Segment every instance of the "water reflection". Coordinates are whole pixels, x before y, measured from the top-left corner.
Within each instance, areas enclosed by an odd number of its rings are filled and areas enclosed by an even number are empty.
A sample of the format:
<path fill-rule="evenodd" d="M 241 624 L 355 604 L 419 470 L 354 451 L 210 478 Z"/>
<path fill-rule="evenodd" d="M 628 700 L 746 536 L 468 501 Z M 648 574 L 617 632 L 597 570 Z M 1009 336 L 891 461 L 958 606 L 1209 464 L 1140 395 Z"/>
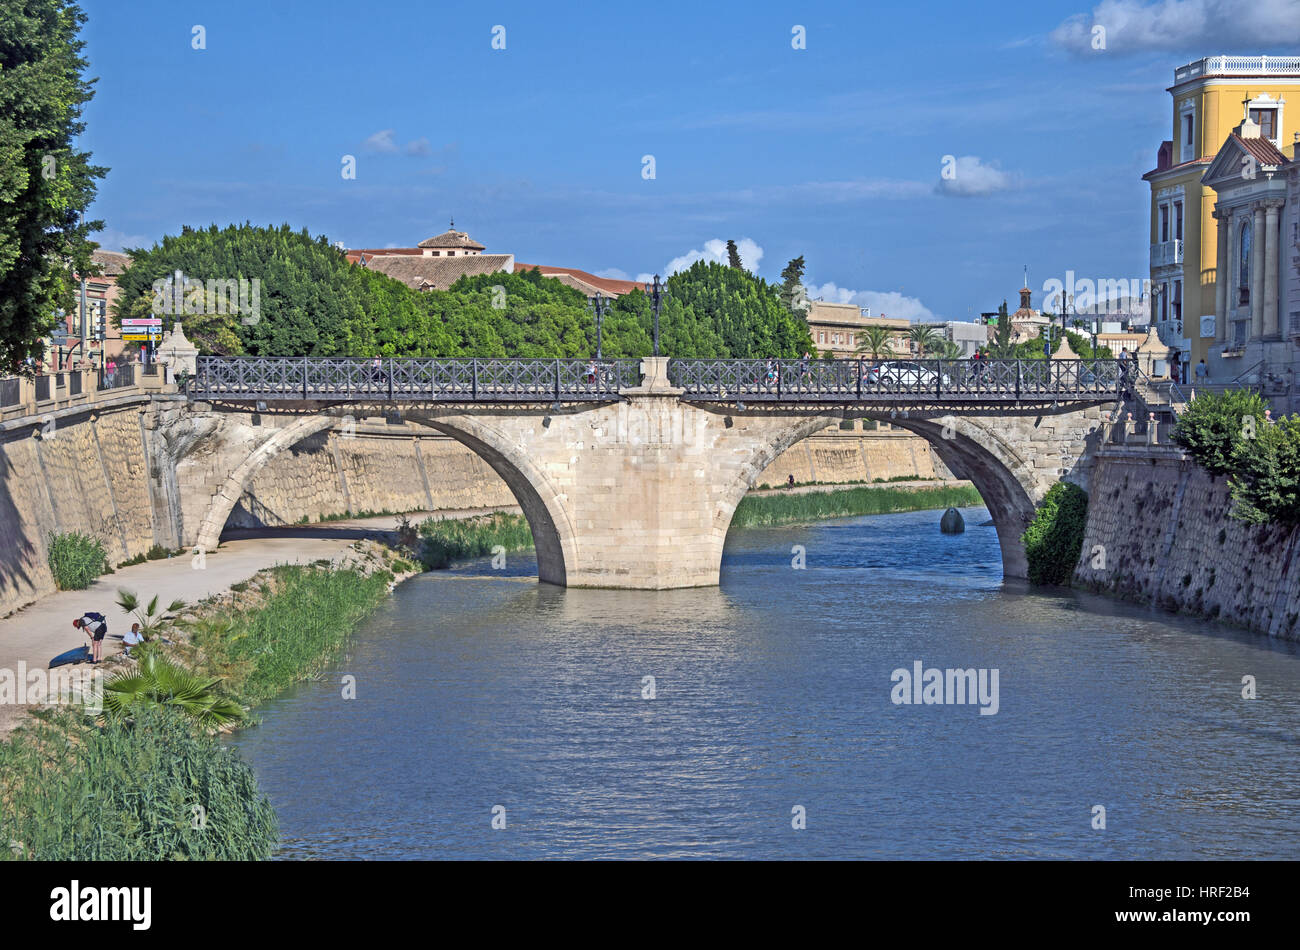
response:
<path fill-rule="evenodd" d="M 410 580 L 370 620 L 339 670 L 357 676 L 357 700 L 342 701 L 336 676 L 303 687 L 266 708 L 264 724 L 237 737 L 281 815 L 285 857 L 1079 857 L 1296 856 L 1296 724 L 1300 710 L 1300 671 L 1294 646 L 1076 593 L 1046 595 L 1002 585 L 996 535 L 972 509 L 963 536 L 939 535 L 936 512 L 841 520 L 813 526 L 734 532 L 728 541 L 721 588 L 660 592 L 565 590 L 537 585 L 529 558 L 512 557 L 503 573 L 482 562 Z M 1001 710 L 983 718 L 975 706 L 895 706 L 889 701 L 891 671 L 919 659 L 927 666 L 1000 669 Z M 1242 700 L 1239 681 L 1247 673 L 1259 678 L 1260 699 Z M 1107 806 L 1107 830 L 1089 827 L 1093 804 Z M 807 809 L 807 831 L 791 830 L 791 808 Z M 505 805 L 507 829 L 491 830 L 491 808 Z M 805 546 L 806 570 L 792 569 L 793 545 Z"/>

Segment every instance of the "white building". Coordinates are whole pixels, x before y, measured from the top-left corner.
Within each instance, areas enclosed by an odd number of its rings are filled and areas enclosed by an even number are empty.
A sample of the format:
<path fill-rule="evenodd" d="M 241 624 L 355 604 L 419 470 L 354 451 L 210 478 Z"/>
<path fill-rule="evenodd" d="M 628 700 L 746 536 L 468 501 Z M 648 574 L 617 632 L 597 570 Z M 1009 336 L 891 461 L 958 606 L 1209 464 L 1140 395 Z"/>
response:
<path fill-rule="evenodd" d="M 1207 359 L 1211 382 L 1257 384 L 1282 412 L 1300 409 L 1295 380 L 1300 369 L 1300 296 L 1298 229 L 1300 202 L 1300 167 L 1261 132 L 1261 126 L 1247 118 L 1229 135 L 1201 180 L 1217 193 L 1213 213 L 1218 225 L 1217 273 L 1213 345 Z"/>

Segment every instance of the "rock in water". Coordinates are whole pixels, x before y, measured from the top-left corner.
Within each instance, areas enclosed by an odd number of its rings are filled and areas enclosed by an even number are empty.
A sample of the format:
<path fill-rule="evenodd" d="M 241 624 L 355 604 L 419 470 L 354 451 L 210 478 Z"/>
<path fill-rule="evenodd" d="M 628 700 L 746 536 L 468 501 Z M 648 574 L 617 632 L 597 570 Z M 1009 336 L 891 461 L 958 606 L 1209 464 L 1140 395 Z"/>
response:
<path fill-rule="evenodd" d="M 940 522 L 940 529 L 942 533 L 949 534 L 958 534 L 964 532 L 964 521 L 959 511 L 955 508 L 950 507 L 944 513 Z"/>

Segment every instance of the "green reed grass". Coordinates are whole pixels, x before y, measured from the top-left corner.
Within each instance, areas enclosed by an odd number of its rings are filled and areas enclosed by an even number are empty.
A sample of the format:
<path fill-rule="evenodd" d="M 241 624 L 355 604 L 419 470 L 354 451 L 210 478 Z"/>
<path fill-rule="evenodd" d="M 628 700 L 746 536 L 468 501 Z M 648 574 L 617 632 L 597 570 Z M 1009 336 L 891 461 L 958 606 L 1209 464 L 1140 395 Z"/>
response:
<path fill-rule="evenodd" d="M 527 550 L 533 548 L 533 540 L 527 520 L 523 516 L 509 513 L 496 514 L 465 519 L 447 520 L 426 519 L 419 526 L 419 557 L 426 570 L 447 568 L 453 561 L 485 556 L 492 553 L 493 548 L 499 546 L 508 551 Z"/>
<path fill-rule="evenodd" d="M 393 575 L 384 570 L 365 576 L 353 569 L 332 570 L 319 566 L 282 565 L 273 569 L 275 580 L 272 591 L 260 606 L 226 616 L 195 621 L 189 624 L 191 656 L 185 658 L 198 674 L 223 678 L 224 688 L 246 705 L 255 705 L 274 696 L 293 684 L 315 676 L 331 662 L 358 625 L 384 597 Z"/>
<path fill-rule="evenodd" d="M 983 503 L 978 493 L 972 486 L 945 486 L 914 489 L 878 487 L 862 487 L 836 491 L 795 494 L 746 496 L 737 507 L 731 523 L 732 527 L 767 526 L 818 521 L 826 518 L 880 514 L 917 510 L 975 506 Z"/>
<path fill-rule="evenodd" d="M 178 712 L 145 708 L 128 721 L 110 721 L 101 728 L 68 711 L 43 711 L 0 744 L 0 860 L 28 859 L 62 861 L 207 860 L 254 860 L 268 857 L 275 848 L 279 835 L 274 809 L 258 789 L 254 773 L 237 752 L 200 733 Z"/>
<path fill-rule="evenodd" d="M 100 540 L 80 532 L 50 534 L 48 560 L 57 587 L 61 590 L 73 590 L 86 589 L 95 578 L 110 571 L 106 552 Z"/>

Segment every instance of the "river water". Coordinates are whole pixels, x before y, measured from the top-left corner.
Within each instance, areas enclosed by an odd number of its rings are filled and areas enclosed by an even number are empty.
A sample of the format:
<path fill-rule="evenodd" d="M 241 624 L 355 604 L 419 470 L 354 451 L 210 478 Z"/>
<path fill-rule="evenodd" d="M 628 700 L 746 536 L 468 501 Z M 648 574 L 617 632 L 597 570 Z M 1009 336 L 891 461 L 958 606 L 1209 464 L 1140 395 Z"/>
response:
<path fill-rule="evenodd" d="M 936 511 L 837 520 L 809 526 L 736 530 L 729 535 L 719 588 L 664 592 L 565 590 L 539 586 L 531 557 L 515 554 L 501 571 L 485 560 L 410 579 L 367 621 L 336 671 L 263 707 L 263 723 L 235 738 L 281 817 L 283 858 L 759 857 L 764 858 L 1297 858 L 1300 854 L 1300 662 L 1297 646 L 1075 592 L 1043 594 L 1003 585 L 997 539 L 983 509 L 967 509 L 964 535 L 941 535 Z M 921 668 L 997 670 L 997 705 L 901 703 L 892 672 Z M 1243 699 L 1243 676 L 1254 676 L 1258 698 Z M 344 698 L 347 675 L 355 678 L 355 698 Z"/>

